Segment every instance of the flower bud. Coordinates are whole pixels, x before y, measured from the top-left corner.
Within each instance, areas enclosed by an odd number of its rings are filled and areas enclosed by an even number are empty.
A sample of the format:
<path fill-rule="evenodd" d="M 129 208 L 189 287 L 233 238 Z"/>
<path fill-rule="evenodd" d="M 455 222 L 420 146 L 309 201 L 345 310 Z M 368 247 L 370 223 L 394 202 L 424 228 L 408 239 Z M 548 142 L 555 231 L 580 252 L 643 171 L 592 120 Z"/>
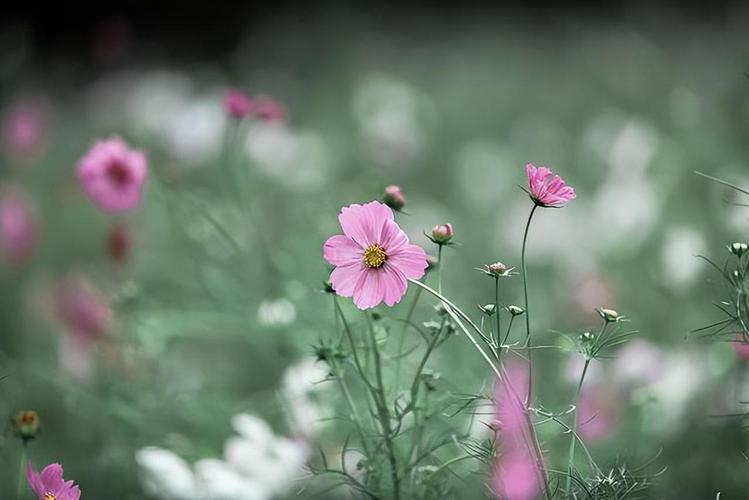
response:
<path fill-rule="evenodd" d="M 622 316 L 616 311 L 612 309 L 602 308 L 598 308 L 597 311 L 603 320 L 604 319 L 607 323 L 616 322 L 621 320 Z"/>
<path fill-rule="evenodd" d="M 11 417 L 11 425 L 14 433 L 25 442 L 34 439 L 39 434 L 41 427 L 41 423 L 38 415 L 35 411 L 29 410 L 20 411 Z"/>
<path fill-rule="evenodd" d="M 452 239 L 453 235 L 453 229 L 450 223 L 435 226 L 432 230 L 432 238 L 435 243 L 439 244 L 443 244 L 447 243 Z"/>
<path fill-rule="evenodd" d="M 736 242 L 729 245 L 729 250 L 735 255 L 740 258 L 749 250 L 749 245 L 740 242 Z"/>
<path fill-rule="evenodd" d="M 495 312 L 495 304 L 487 304 L 483 305 L 479 305 L 478 307 L 480 311 L 488 316 L 492 316 Z"/>
<path fill-rule="evenodd" d="M 524 309 L 518 306 L 514 305 L 511 305 L 507 307 L 508 312 L 509 312 L 514 316 L 519 316 L 526 312 L 525 311 Z"/>
<path fill-rule="evenodd" d="M 394 210 L 397 211 L 401 211 L 406 204 L 406 200 L 404 196 L 400 187 L 396 185 L 390 185 L 385 188 L 383 199 L 384 203 Z"/>

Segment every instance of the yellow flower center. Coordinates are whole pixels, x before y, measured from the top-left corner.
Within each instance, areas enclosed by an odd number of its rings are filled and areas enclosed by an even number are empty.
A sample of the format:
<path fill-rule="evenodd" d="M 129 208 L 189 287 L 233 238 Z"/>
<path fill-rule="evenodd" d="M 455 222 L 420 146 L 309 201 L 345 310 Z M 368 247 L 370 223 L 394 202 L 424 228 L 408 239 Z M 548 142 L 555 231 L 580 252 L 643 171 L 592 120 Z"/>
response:
<path fill-rule="evenodd" d="M 376 244 L 368 246 L 363 253 L 363 258 L 364 262 L 368 267 L 373 268 L 378 268 L 382 266 L 387 259 L 387 255 L 383 247 Z"/>
<path fill-rule="evenodd" d="M 48 492 L 44 494 L 44 500 L 55 500 L 58 498 L 53 493 L 49 492 Z"/>

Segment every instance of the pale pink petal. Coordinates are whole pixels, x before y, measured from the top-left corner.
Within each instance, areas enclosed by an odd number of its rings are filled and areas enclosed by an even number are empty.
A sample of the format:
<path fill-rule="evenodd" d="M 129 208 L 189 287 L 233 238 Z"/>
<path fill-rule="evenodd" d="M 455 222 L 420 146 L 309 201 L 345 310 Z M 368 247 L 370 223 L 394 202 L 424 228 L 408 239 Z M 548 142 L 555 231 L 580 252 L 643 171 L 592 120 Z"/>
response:
<path fill-rule="evenodd" d="M 380 269 L 371 269 L 367 268 L 364 273 L 360 276 L 355 288 L 353 298 L 354 304 L 360 309 L 365 310 L 374 307 L 379 304 L 384 300 L 385 291 L 381 277 L 382 273 Z"/>
<path fill-rule="evenodd" d="M 397 268 L 402 272 L 406 278 L 414 279 L 418 279 L 423 276 L 428 265 L 425 251 L 417 245 L 408 244 L 390 256 L 389 254 L 388 263 Z"/>
<path fill-rule="evenodd" d="M 338 266 L 349 264 L 362 261 L 362 249 L 355 241 L 344 235 L 336 235 L 329 238 L 325 243 L 323 249 L 323 256 L 331 265 Z"/>
<path fill-rule="evenodd" d="M 401 248 L 409 243 L 408 237 L 397 224 L 394 220 L 386 220 L 383 225 L 381 237 L 378 243 L 385 248 L 388 255 L 394 254 Z"/>
<path fill-rule="evenodd" d="M 537 472 L 533 459 L 525 452 L 519 450 L 503 454 L 498 463 L 494 472 L 493 483 L 494 488 L 501 498 L 509 500 L 532 500 L 536 498 L 540 491 Z"/>
<path fill-rule="evenodd" d="M 353 297 L 357 282 L 367 268 L 362 262 L 357 262 L 337 267 L 331 272 L 330 279 L 331 285 L 337 294 L 344 297 Z"/>
<path fill-rule="evenodd" d="M 381 277 L 384 288 L 384 301 L 386 305 L 391 307 L 400 301 L 406 292 L 408 283 L 406 277 L 400 269 L 387 262 L 380 271 Z"/>
<path fill-rule="evenodd" d="M 343 208 L 339 216 L 339 221 L 345 235 L 354 240 L 361 246 L 365 247 L 371 244 L 376 244 L 380 243 L 383 227 L 387 220 L 393 220 L 393 213 L 391 209 L 382 203 L 375 201 L 362 205 L 354 204 Z"/>

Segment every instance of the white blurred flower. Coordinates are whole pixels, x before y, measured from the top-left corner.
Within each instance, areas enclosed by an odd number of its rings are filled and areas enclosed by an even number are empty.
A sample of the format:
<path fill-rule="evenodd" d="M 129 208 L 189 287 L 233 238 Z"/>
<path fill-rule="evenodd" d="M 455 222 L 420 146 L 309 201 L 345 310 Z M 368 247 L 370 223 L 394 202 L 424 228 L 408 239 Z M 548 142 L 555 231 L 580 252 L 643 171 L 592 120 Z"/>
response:
<path fill-rule="evenodd" d="M 705 267 L 703 262 L 696 256 L 704 253 L 707 247 L 706 241 L 700 232 L 692 228 L 687 227 L 669 228 L 661 251 L 661 264 L 664 274 L 664 282 L 676 290 L 682 289 L 692 284 Z"/>
<path fill-rule="evenodd" d="M 635 176 L 642 174 L 649 164 L 657 148 L 659 141 L 657 128 L 650 125 L 634 119 L 627 122 L 620 130 L 609 150 L 608 161 L 611 167 L 617 174 L 628 177 Z"/>
<path fill-rule="evenodd" d="M 147 493 L 161 500 L 199 500 L 195 495 L 195 479 L 189 465 L 181 458 L 171 451 L 155 447 L 147 447 L 137 451 L 135 456 L 139 469 L 139 478 L 142 486 Z"/>
<path fill-rule="evenodd" d="M 633 384 L 638 385 L 654 381 L 660 378 L 662 370 L 662 363 L 664 355 L 658 347 L 649 341 L 644 339 L 635 339 L 627 343 L 616 352 L 611 368 L 614 378 L 624 384 Z"/>
<path fill-rule="evenodd" d="M 324 417 L 326 408 L 322 405 L 318 396 L 320 391 L 325 385 L 325 381 L 328 375 L 328 371 L 323 363 L 318 363 L 315 359 L 309 358 L 289 367 L 284 374 L 281 392 L 286 405 L 288 422 L 293 434 L 299 436 L 312 436 L 317 432 Z"/>
<path fill-rule="evenodd" d="M 288 187 L 298 189 L 306 189 L 322 187 L 333 158 L 323 137 L 315 131 L 294 131 L 284 122 L 257 122 L 252 124 L 245 138 L 245 150 L 250 159 L 261 169 Z"/>
<path fill-rule="evenodd" d="M 629 177 L 622 175 L 612 174 L 606 182 L 596 194 L 591 212 L 594 214 L 591 229 L 591 237 L 587 239 L 595 244 L 600 251 L 608 251 L 615 246 L 621 249 L 635 250 L 648 236 L 654 227 L 658 216 L 659 209 L 658 200 L 652 187 L 644 180 L 636 176 Z"/>
<path fill-rule="evenodd" d="M 425 149 L 428 144 L 427 130 L 433 118 L 433 105 L 426 97 L 404 83 L 391 78 L 370 78 L 358 87 L 354 93 L 352 105 L 362 138 L 373 160 L 380 165 L 392 167 L 401 167 L 413 163 Z"/>
<path fill-rule="evenodd" d="M 293 323 L 296 318 L 296 309 L 292 302 L 285 298 L 280 298 L 275 300 L 263 300 L 258 309 L 258 322 L 263 325 L 271 326 L 280 325 L 287 325 Z"/>
<path fill-rule="evenodd" d="M 195 473 L 199 498 L 209 500 L 265 500 L 271 497 L 268 491 L 256 480 L 243 476 L 228 463 L 217 459 L 204 459 L 195 463 Z"/>
<path fill-rule="evenodd" d="M 570 384 L 578 384 L 584 367 L 585 359 L 580 355 L 575 355 L 573 356 L 569 356 L 564 369 L 564 377 Z M 587 369 L 585 379 L 586 383 L 591 383 L 601 381 L 604 377 L 604 371 L 602 365 L 595 360 L 592 360 Z"/>
<path fill-rule="evenodd" d="M 162 70 L 141 75 L 136 84 L 130 91 L 127 100 L 127 113 L 128 121 L 133 129 L 138 133 L 149 136 L 164 137 L 164 132 L 170 128 L 174 119 L 189 103 L 192 97 L 193 87 L 191 80 L 184 74 L 178 72 Z"/>
<path fill-rule="evenodd" d="M 244 413 L 233 416 L 231 420 L 232 428 L 245 439 L 262 447 L 266 446 L 273 438 L 274 434 L 271 428 L 266 421 L 254 415 Z"/>
<path fill-rule="evenodd" d="M 210 93 L 203 96 L 197 96 L 182 105 L 180 109 L 176 110 L 164 130 L 167 147 L 172 156 L 183 164 L 190 166 L 205 164 L 209 164 L 217 160 L 223 147 L 227 120 L 227 116 L 222 106 L 222 102 L 218 93 Z"/>

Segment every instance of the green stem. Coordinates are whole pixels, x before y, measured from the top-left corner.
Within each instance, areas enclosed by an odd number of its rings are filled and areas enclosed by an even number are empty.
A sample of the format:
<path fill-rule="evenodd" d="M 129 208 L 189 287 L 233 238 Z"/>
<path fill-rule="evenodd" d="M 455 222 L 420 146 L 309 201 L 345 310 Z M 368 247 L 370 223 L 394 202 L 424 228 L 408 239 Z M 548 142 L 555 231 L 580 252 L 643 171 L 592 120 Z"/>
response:
<path fill-rule="evenodd" d="M 526 249 L 527 239 L 531 222 L 534 214 L 539 205 L 534 204 L 527 221 L 525 228 L 522 245 L 521 256 L 521 267 L 523 279 L 525 315 L 526 331 L 526 345 L 528 349 L 529 371 L 529 381 L 527 399 L 527 404 L 531 402 L 533 372 L 531 343 L 530 334 L 530 316 L 528 294 L 528 284 L 526 264 Z"/>
<path fill-rule="evenodd" d="M 494 311 L 496 318 L 496 342 L 501 343 L 501 322 L 500 313 L 499 290 L 499 277 L 495 277 L 495 311 Z M 499 347 L 498 356 L 501 360 L 501 344 Z"/>
<path fill-rule="evenodd" d="M 438 275 L 438 291 L 441 295 L 442 291 L 442 271 L 443 267 L 442 254 L 443 244 L 438 243 L 438 271 L 437 269 Z"/>
<path fill-rule="evenodd" d="M 370 335 L 372 346 L 375 367 L 376 381 L 376 392 L 379 399 L 375 401 L 385 444 L 387 450 L 388 460 L 390 464 L 393 487 L 393 496 L 394 500 L 400 500 L 400 478 L 398 472 L 397 461 L 394 444 L 392 438 L 392 429 L 383 380 L 381 358 L 375 332 L 369 314 L 365 310 L 364 314 L 366 318 Z"/>
<path fill-rule="evenodd" d="M 572 427 L 568 458 L 568 475 L 566 481 L 566 487 L 565 491 L 570 495 L 571 481 L 571 477 L 573 472 L 573 468 L 575 452 L 576 436 L 577 428 L 578 408 L 581 390 L 589 365 L 590 359 L 586 357 L 584 366 L 577 388 L 575 398 L 575 407 L 573 411 L 573 423 Z"/>
<path fill-rule="evenodd" d="M 16 500 L 20 500 L 22 496 L 23 483 L 24 477 L 24 471 L 26 459 L 26 443 L 24 442 L 21 453 L 19 463 L 19 469 L 17 485 Z"/>

